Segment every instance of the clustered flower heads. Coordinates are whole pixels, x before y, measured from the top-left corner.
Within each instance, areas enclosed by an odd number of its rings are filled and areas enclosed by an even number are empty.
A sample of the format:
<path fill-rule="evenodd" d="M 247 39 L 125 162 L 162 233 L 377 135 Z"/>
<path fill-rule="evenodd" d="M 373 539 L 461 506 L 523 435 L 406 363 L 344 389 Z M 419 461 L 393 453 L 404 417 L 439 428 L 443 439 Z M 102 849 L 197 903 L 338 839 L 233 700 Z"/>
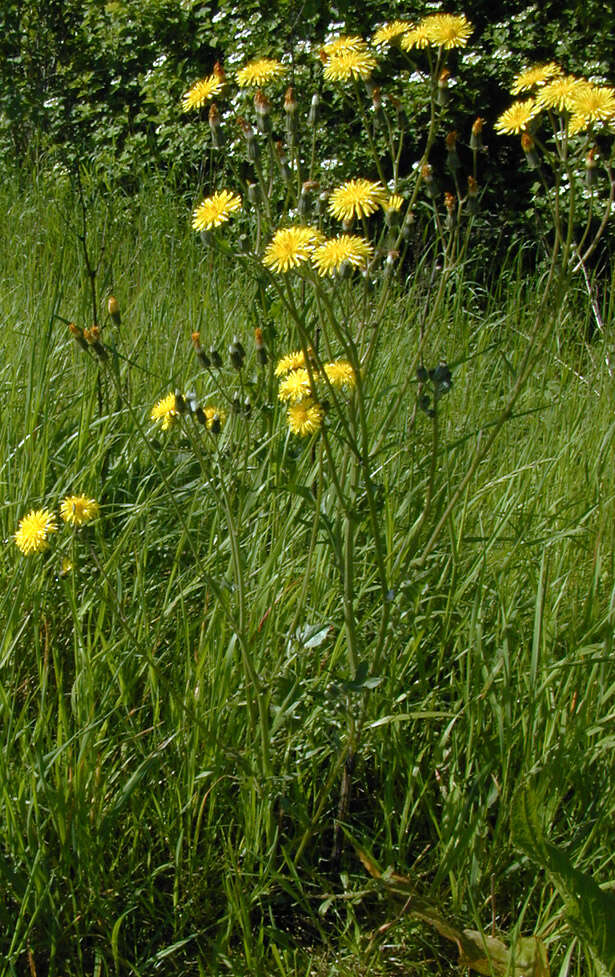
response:
<path fill-rule="evenodd" d="M 48 548 L 51 536 L 58 531 L 58 522 L 55 513 L 48 509 L 32 510 L 19 521 L 17 530 L 14 535 L 14 541 L 21 552 L 26 556 L 42 552 Z M 78 528 L 96 519 L 100 513 L 99 503 L 95 499 L 82 495 L 71 495 L 64 498 L 60 505 L 60 516 L 67 525 Z"/>
<path fill-rule="evenodd" d="M 558 115 L 569 135 L 575 135 L 586 131 L 596 125 L 615 123 L 615 89 L 609 86 L 596 85 L 581 77 L 564 74 L 560 66 L 553 62 L 527 67 L 516 76 L 511 87 L 511 94 L 531 93 L 528 98 L 515 102 L 501 114 L 495 125 L 496 131 L 505 134 L 531 135 L 539 126 L 543 116 Z"/>
<path fill-rule="evenodd" d="M 313 387 L 320 385 L 325 389 L 329 386 L 349 394 L 356 386 L 356 377 L 352 364 L 343 358 L 322 364 L 322 374 L 312 361 L 312 350 L 307 350 L 312 376 L 307 368 L 305 353 L 301 350 L 292 352 L 281 358 L 274 370 L 279 379 L 278 399 L 287 405 L 287 420 L 290 431 L 297 436 L 308 436 L 317 432 L 322 425 L 324 417 L 324 409 L 318 398 L 318 390 Z"/>

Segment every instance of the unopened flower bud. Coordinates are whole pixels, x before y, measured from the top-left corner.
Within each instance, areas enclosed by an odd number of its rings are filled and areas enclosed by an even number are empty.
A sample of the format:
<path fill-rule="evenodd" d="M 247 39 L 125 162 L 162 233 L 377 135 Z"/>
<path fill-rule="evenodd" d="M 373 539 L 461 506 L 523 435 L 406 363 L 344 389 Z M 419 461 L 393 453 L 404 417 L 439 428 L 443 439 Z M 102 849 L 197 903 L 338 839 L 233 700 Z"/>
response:
<path fill-rule="evenodd" d="M 211 362 L 205 351 L 203 349 L 200 343 L 200 334 L 197 332 L 192 332 L 192 341 L 195 352 L 199 360 L 205 369 L 209 368 L 211 366 Z"/>
<path fill-rule="evenodd" d="M 293 88 L 289 87 L 286 92 L 284 103 L 286 133 L 288 141 L 291 143 L 295 140 L 297 125 L 296 121 L 297 109 L 297 103 L 294 96 Z"/>
<path fill-rule="evenodd" d="M 425 186 L 426 193 L 432 198 L 437 194 L 437 188 L 433 176 L 432 164 L 426 163 L 421 168 L 421 176 Z"/>
<path fill-rule="evenodd" d="M 480 150 L 483 146 L 482 134 L 484 122 L 484 118 L 477 117 L 472 125 L 470 141 L 470 148 L 473 150 Z"/>
<path fill-rule="evenodd" d="M 281 175 L 284 183 L 289 184 L 291 177 L 291 172 L 288 163 L 288 159 L 284 145 L 282 141 L 278 140 L 275 144 L 276 153 L 280 168 Z"/>
<path fill-rule="evenodd" d="M 436 101 L 439 106 L 444 107 L 448 104 L 449 100 L 448 81 L 449 81 L 450 73 L 445 67 L 440 74 L 437 84 Z"/>
<path fill-rule="evenodd" d="M 446 225 L 447 229 L 451 230 L 455 225 L 456 198 L 454 194 L 447 192 L 444 195 L 444 201 L 447 212 Z"/>
<path fill-rule="evenodd" d="M 258 187 L 256 183 L 252 182 L 247 182 L 247 194 L 248 200 L 252 205 L 256 205 L 259 200 Z"/>
<path fill-rule="evenodd" d="M 315 181 L 305 181 L 302 185 L 300 196 L 298 203 L 298 211 L 301 217 L 305 217 L 309 212 L 311 204 L 311 196 L 313 192 L 318 189 L 319 184 Z"/>
<path fill-rule="evenodd" d="M 596 157 L 597 151 L 597 147 L 592 147 L 587 154 L 585 160 L 585 168 L 586 166 L 585 174 L 586 184 L 588 187 L 592 187 L 596 184 L 598 175 L 597 172 L 597 161 Z"/>
<path fill-rule="evenodd" d="M 87 343 L 94 351 L 98 357 L 104 361 L 107 357 L 107 351 L 103 344 L 100 341 L 100 329 L 97 324 L 93 324 L 92 327 L 83 331 L 83 336 Z"/>
<path fill-rule="evenodd" d="M 199 405 L 196 409 L 194 413 L 195 417 L 198 423 L 204 426 L 207 422 L 207 418 L 202 406 Z"/>
<path fill-rule="evenodd" d="M 263 337 L 262 329 L 257 327 L 254 332 L 255 347 L 258 361 L 263 366 L 267 363 L 268 357 Z"/>
<path fill-rule="evenodd" d="M 243 348 L 240 343 L 233 342 L 229 346 L 228 350 L 231 363 L 234 369 L 240 371 L 243 366 L 245 355 Z"/>
<path fill-rule="evenodd" d="M 241 129 L 246 141 L 247 155 L 249 162 L 256 162 L 258 157 L 258 148 L 253 127 L 242 117 L 238 117 L 237 122 Z"/>
<path fill-rule="evenodd" d="M 115 325 L 119 327 L 121 323 L 121 317 L 119 304 L 116 298 L 112 294 L 108 299 L 107 305 L 108 313 Z"/>
<path fill-rule="evenodd" d="M 226 83 L 226 76 L 223 67 L 218 60 L 213 67 L 213 72 L 217 79 L 220 84 L 225 85 Z"/>
<path fill-rule="evenodd" d="M 216 348 L 212 345 L 209 350 L 209 357 L 213 366 L 219 370 L 222 366 L 222 359 L 219 353 Z"/>
<path fill-rule="evenodd" d="M 467 207 L 468 211 L 471 215 L 475 215 L 478 211 L 478 185 L 476 180 L 473 176 L 469 175 L 467 179 L 468 186 Z"/>
<path fill-rule="evenodd" d="M 219 112 L 216 105 L 213 102 L 209 110 L 209 124 L 212 142 L 212 147 L 215 149 L 221 149 L 223 146 L 223 137 L 221 128 Z"/>
<path fill-rule="evenodd" d="M 258 89 L 254 97 L 254 103 L 256 115 L 257 126 L 260 132 L 266 135 L 271 133 L 271 121 L 270 116 L 271 108 L 271 104 L 268 98 Z"/>
<path fill-rule="evenodd" d="M 308 116 L 308 123 L 311 127 L 315 127 L 317 123 L 318 119 L 319 102 L 320 100 L 318 94 L 314 93 L 312 97 L 310 108 Z"/>
<path fill-rule="evenodd" d="M 234 413 L 239 414 L 242 408 L 241 399 L 239 393 L 235 392 L 232 402 L 232 408 Z"/>
<path fill-rule="evenodd" d="M 220 433 L 221 427 L 221 420 L 220 415 L 216 412 L 211 419 L 211 423 L 209 429 L 211 433 L 215 435 Z"/>
<path fill-rule="evenodd" d="M 180 414 L 185 414 L 187 411 L 187 406 L 185 398 L 179 390 L 175 390 L 175 410 Z"/>
<path fill-rule="evenodd" d="M 250 400 L 248 396 L 246 396 L 244 400 L 243 407 L 243 411 L 246 416 L 250 415 L 252 409 Z"/>
<path fill-rule="evenodd" d="M 535 143 L 533 137 L 528 133 L 522 133 L 521 138 L 521 143 L 529 169 L 534 169 L 538 167 L 539 163 L 538 155 L 535 149 Z"/>
<path fill-rule="evenodd" d="M 83 329 L 75 324 L 76 323 L 70 322 L 68 328 L 69 330 L 74 339 L 75 339 L 82 349 L 87 350 L 88 348 L 88 343 L 85 338 Z"/>
<path fill-rule="evenodd" d="M 445 141 L 446 142 L 447 158 L 447 165 L 451 171 L 456 171 L 461 165 L 456 146 L 457 138 L 457 132 L 453 130 L 447 134 Z"/>

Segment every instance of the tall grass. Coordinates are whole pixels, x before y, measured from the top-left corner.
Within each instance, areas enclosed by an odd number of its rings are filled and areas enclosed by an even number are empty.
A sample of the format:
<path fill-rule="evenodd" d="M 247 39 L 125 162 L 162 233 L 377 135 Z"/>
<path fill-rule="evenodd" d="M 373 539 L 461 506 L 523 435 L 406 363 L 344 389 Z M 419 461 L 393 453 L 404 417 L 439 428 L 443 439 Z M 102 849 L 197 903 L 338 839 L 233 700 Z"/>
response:
<path fill-rule="evenodd" d="M 21 193 L 9 181 L 2 187 L 2 411 L 0 418 L 3 547 L 0 562 L 1 861 L 0 954 L 3 975 L 170 974 L 447 973 L 454 965 L 450 947 L 403 916 L 382 942 L 375 929 L 399 913 L 372 888 L 350 842 L 332 858 L 339 813 L 348 836 L 405 875 L 462 924 L 487 931 L 538 933 L 546 939 L 554 974 L 592 974 L 593 964 L 571 934 L 548 882 L 510 844 L 512 793 L 535 770 L 547 770 L 559 800 L 552 830 L 575 864 L 605 883 L 613 873 L 613 610 L 614 496 L 612 384 L 600 345 L 584 343 L 587 300 L 571 290 L 561 319 L 510 419 L 428 552 L 429 522 L 409 553 L 407 539 L 423 508 L 434 453 L 433 495 L 436 520 L 514 383 L 540 293 L 539 272 L 527 277 L 515 255 L 490 281 L 458 283 L 423 349 L 425 363 L 454 362 L 452 391 L 441 404 L 435 450 L 432 422 L 406 395 L 392 415 L 389 404 L 416 383 L 407 373 L 420 341 L 416 315 L 426 284 L 418 273 L 389 298 L 382 321 L 380 354 L 372 365 L 367 410 L 371 430 L 381 434 L 375 489 L 388 569 L 395 582 L 388 630 L 377 677 L 366 669 L 378 638 L 380 604 L 369 533 L 355 538 L 355 612 L 367 661 L 351 673 L 346 655 L 340 567 L 331 556 L 339 515 L 319 468 L 319 451 L 289 438 L 271 373 L 276 356 L 288 350 L 287 323 L 275 309 L 262 407 L 270 435 L 250 441 L 242 416 L 231 416 L 214 451 L 196 455 L 186 426 L 163 434 L 148 419 L 153 402 L 174 388 L 220 397 L 191 352 L 191 331 L 223 351 L 236 333 L 249 351 L 256 317 L 248 280 L 204 251 L 189 228 L 188 211 L 154 183 L 136 201 L 100 200 L 89 217 L 93 239 L 106 242 L 99 283 L 102 296 L 112 289 L 121 301 L 120 395 L 68 334 L 66 320 L 89 323 L 89 298 L 74 232 L 75 210 L 62 190 L 42 182 Z M 73 492 L 90 493 L 102 504 L 102 519 L 84 531 L 63 534 L 47 554 L 23 558 L 11 538 L 22 515 Z M 348 771 L 348 732 L 361 713 L 362 739 Z"/>

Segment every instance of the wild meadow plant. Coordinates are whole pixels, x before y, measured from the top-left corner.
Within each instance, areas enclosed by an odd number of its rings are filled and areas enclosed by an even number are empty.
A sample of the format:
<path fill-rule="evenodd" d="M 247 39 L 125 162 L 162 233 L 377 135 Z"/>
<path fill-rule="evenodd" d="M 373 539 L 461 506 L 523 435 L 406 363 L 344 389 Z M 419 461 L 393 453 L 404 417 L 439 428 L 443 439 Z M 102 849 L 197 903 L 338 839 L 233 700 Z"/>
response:
<path fill-rule="evenodd" d="M 464 15 L 432 14 L 415 24 L 402 20 L 379 26 L 370 43 L 357 36 L 330 37 L 319 53 L 324 88 L 333 87 L 353 108 L 372 167 L 333 184 L 319 153 L 320 95 L 296 92 L 287 60 L 263 57 L 242 66 L 231 81 L 218 63 L 184 95 L 184 112 L 207 112 L 210 184 L 198 194 L 191 225 L 201 238 L 209 282 L 229 268 L 242 287 L 241 323 L 224 352 L 218 339 L 230 325 L 224 308 L 217 323 L 187 322 L 184 331 L 191 358 L 184 385 L 156 390 L 146 411 L 135 396 L 136 346 L 128 347 L 128 319 L 115 295 L 107 295 L 107 317 L 98 324 L 101 258 L 89 246 L 87 195 L 80 184 L 80 242 L 93 319 L 91 326 L 67 323 L 77 350 L 94 368 L 99 423 L 114 415 L 131 425 L 133 448 L 145 458 L 181 536 L 164 585 L 170 595 L 186 549 L 193 578 L 208 596 L 196 630 L 185 612 L 185 652 L 196 645 L 194 673 L 169 699 L 172 711 L 182 699 L 182 736 L 201 735 L 206 697 L 225 703 L 227 677 L 214 689 L 198 656 L 216 661 L 222 672 L 237 659 L 243 676 L 240 704 L 253 750 L 238 797 L 254 819 L 235 851 L 227 810 L 218 826 L 214 786 L 200 800 L 196 821 L 185 815 L 196 840 L 211 816 L 211 835 L 223 850 L 227 932 L 220 945 L 240 945 L 248 968 L 257 956 L 251 908 L 242 873 L 258 887 L 271 864 L 276 887 L 292 892 L 316 930 L 322 923 L 302 890 L 301 874 L 312 850 L 324 876 L 338 875 L 354 797 L 362 788 L 355 775 L 368 733 L 391 720 L 372 704 L 404 633 L 401 595 L 414 594 L 417 618 L 432 574 L 441 575 L 438 552 L 455 545 L 455 523 L 464 521 L 471 482 L 492 455 L 562 317 L 570 278 L 585 268 L 606 226 L 615 190 L 608 156 L 596 149 L 596 135 L 615 119 L 612 90 L 565 76 L 551 63 L 520 74 L 512 93 L 537 92 L 500 116 L 498 131 L 520 136 L 526 162 L 537 171 L 551 220 L 548 253 L 528 318 L 527 337 L 507 388 L 469 437 L 473 446 L 460 465 L 449 446 L 457 364 L 433 357 L 432 337 L 443 323 L 470 314 L 473 241 L 481 217 L 483 118 L 469 119 L 465 138 L 447 124 L 455 93 L 455 51 L 466 46 L 473 30 Z M 85 526 L 106 513 L 89 495 L 70 494 L 59 507 L 74 546 L 63 565 L 75 634 L 82 628 L 83 613 L 77 605 L 77 546 L 86 547 L 133 655 L 142 657 L 137 676 L 109 663 L 130 720 L 144 706 L 136 689 L 143 679 L 151 696 L 151 730 L 161 725 L 163 671 L 149 644 L 149 620 L 137 634 L 126 615 L 111 552 L 103 560 Z M 274 701 L 264 648 L 291 656 L 326 645 L 338 608 L 342 620 L 334 643 L 335 675 L 322 696 L 336 701 L 336 728 L 324 763 L 321 727 L 314 723 L 314 744 L 280 748 L 280 731 L 294 724 L 297 690 L 291 682 L 280 704 Z M 26 560 L 36 559 L 60 538 L 55 511 L 33 508 L 19 523 L 13 539 Z M 521 974 L 515 952 L 475 935 L 458 948 L 485 972 Z M 408 146 L 405 91 L 410 89 L 425 111 L 426 127 L 420 148 Z M 388 334 L 392 308 L 403 308 L 411 296 L 410 334 L 392 352 Z M 153 751 L 132 774 L 113 810 L 120 813 L 159 754 Z M 306 781 L 301 811 L 285 801 L 290 766 Z M 453 715 L 404 699 L 411 718 L 426 722 Z M 119 967 L 123 910 L 113 927 L 109 966 Z M 88 789 L 103 810 L 105 775 L 99 762 Z M 408 65 L 388 91 L 387 66 L 391 51 Z M 245 157 L 228 156 L 232 174 L 216 165 L 230 139 L 239 143 Z M 396 511 L 390 506 L 389 479 L 400 478 L 406 498 Z M 530 948 L 535 977 L 546 974 L 545 949 L 537 943 Z M 402 369 L 402 382 L 389 384 L 386 360 L 393 356 Z M 197 519 L 200 499 L 206 497 L 212 529 Z M 453 838 L 435 876 L 446 879 Z M 178 925 L 173 948 L 194 939 Z M 176 601 L 189 602 L 182 592 L 158 616 L 163 623 Z M 361 850 L 364 865 L 381 882 L 375 863 Z M 177 906 L 183 881 L 175 879 L 172 896 Z M 180 862 L 184 827 L 172 856 Z M 209 551 L 203 556 L 202 537 L 211 531 Z M 217 717 L 206 732 L 215 745 Z M 337 899 L 323 899 L 322 918 Z M 439 933 L 454 932 L 437 916 Z M 217 784 L 240 775 L 222 772 Z M 196 854 L 189 872 L 200 872 Z M 390 832 L 388 820 L 374 834 Z"/>

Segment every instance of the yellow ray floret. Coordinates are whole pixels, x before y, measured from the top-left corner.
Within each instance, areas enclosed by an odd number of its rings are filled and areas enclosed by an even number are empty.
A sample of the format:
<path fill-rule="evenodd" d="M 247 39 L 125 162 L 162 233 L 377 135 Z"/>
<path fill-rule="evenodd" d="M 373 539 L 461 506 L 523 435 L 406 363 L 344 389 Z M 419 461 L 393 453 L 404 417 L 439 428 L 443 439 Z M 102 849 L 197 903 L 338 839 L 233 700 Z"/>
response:
<path fill-rule="evenodd" d="M 323 76 L 330 81 L 347 81 L 353 79 L 366 79 L 370 77 L 377 63 L 374 57 L 363 51 L 350 50 L 341 52 L 330 57 L 324 67 Z"/>
<path fill-rule="evenodd" d="M 358 178 L 346 182 L 334 190 L 330 197 L 328 209 L 331 214 L 341 220 L 350 220 L 354 217 L 361 217 L 368 216 L 378 209 L 386 198 L 387 194 L 382 184 L 378 181 L 370 181 L 366 179 Z"/>
<path fill-rule="evenodd" d="M 561 68 L 554 62 L 550 62 L 545 64 L 540 64 L 528 67 L 521 72 L 515 77 L 511 90 L 512 95 L 517 95 L 533 89 L 534 87 L 541 86 L 553 78 L 562 74 Z"/>
<path fill-rule="evenodd" d="M 415 26 L 408 21 L 400 20 L 396 20 L 386 23 L 376 30 L 372 39 L 373 46 L 379 46 L 399 40 L 401 36 L 411 31 Z"/>
<path fill-rule="evenodd" d="M 308 436 L 318 431 L 322 425 L 324 414 L 322 407 L 310 398 L 307 398 L 299 402 L 290 406 L 287 412 L 287 419 L 289 427 L 292 433 L 301 436 Z"/>
<path fill-rule="evenodd" d="M 303 368 L 299 368 L 291 371 L 280 381 L 278 393 L 278 400 L 286 402 L 295 403 L 310 395 L 311 389 L 309 375 L 307 369 Z"/>
<path fill-rule="evenodd" d="M 286 67 L 277 60 L 267 58 L 263 58 L 248 63 L 237 72 L 237 82 L 240 87 L 261 86 L 280 77 L 286 73 Z"/>
<path fill-rule="evenodd" d="M 182 108 L 184 112 L 199 108 L 210 100 L 221 91 L 223 84 L 221 80 L 215 73 L 209 76 L 196 82 L 184 95 L 182 99 Z"/>
<path fill-rule="evenodd" d="M 537 93 L 536 102 L 540 108 L 553 109 L 560 113 L 574 111 L 574 98 L 587 83 L 585 80 L 572 75 L 562 75 L 545 84 Z"/>
<path fill-rule="evenodd" d="M 207 231 L 220 225 L 229 220 L 231 215 L 242 207 L 242 197 L 227 190 L 223 190 L 215 193 L 204 200 L 193 212 L 192 228 L 196 231 Z"/>
<path fill-rule="evenodd" d="M 178 415 L 175 393 L 172 392 L 157 402 L 152 409 L 150 415 L 151 420 L 155 422 L 161 422 L 162 430 L 167 430 L 171 427 Z"/>
<path fill-rule="evenodd" d="M 43 551 L 48 547 L 50 534 L 57 531 L 57 525 L 55 516 L 51 511 L 44 509 L 32 510 L 20 520 L 14 539 L 17 546 L 24 555 L 29 555 Z"/>
<path fill-rule="evenodd" d="M 598 86 L 588 83 L 583 87 L 579 88 L 573 95 L 571 101 L 571 117 L 569 123 L 569 132 L 573 134 L 586 130 L 591 124 L 610 122 L 615 118 L 615 90 L 608 86 Z"/>
<path fill-rule="evenodd" d="M 333 276 L 346 263 L 359 268 L 364 268 L 373 252 L 372 245 L 362 237 L 355 235 L 342 234 L 336 238 L 323 242 L 314 252 L 312 260 L 320 276 Z"/>
<path fill-rule="evenodd" d="M 521 101 L 517 101 L 504 112 L 500 116 L 494 126 L 495 130 L 504 134 L 517 134 L 526 130 L 529 124 L 539 112 L 539 108 L 533 98 Z"/>
<path fill-rule="evenodd" d="M 92 521 L 98 517 L 100 509 L 98 502 L 94 499 L 81 495 L 72 495 L 64 498 L 60 506 L 60 514 L 63 521 L 68 524 L 74 526 L 80 526 Z"/>
<path fill-rule="evenodd" d="M 473 31 L 473 27 L 464 15 L 434 14 L 424 19 L 418 26 L 423 28 L 432 45 L 442 47 L 447 50 L 458 47 L 464 47 Z"/>
<path fill-rule="evenodd" d="M 263 257 L 263 263 L 273 271 L 285 272 L 308 260 L 319 237 L 319 233 L 316 229 L 304 226 L 295 226 L 278 230 L 267 247 Z"/>

